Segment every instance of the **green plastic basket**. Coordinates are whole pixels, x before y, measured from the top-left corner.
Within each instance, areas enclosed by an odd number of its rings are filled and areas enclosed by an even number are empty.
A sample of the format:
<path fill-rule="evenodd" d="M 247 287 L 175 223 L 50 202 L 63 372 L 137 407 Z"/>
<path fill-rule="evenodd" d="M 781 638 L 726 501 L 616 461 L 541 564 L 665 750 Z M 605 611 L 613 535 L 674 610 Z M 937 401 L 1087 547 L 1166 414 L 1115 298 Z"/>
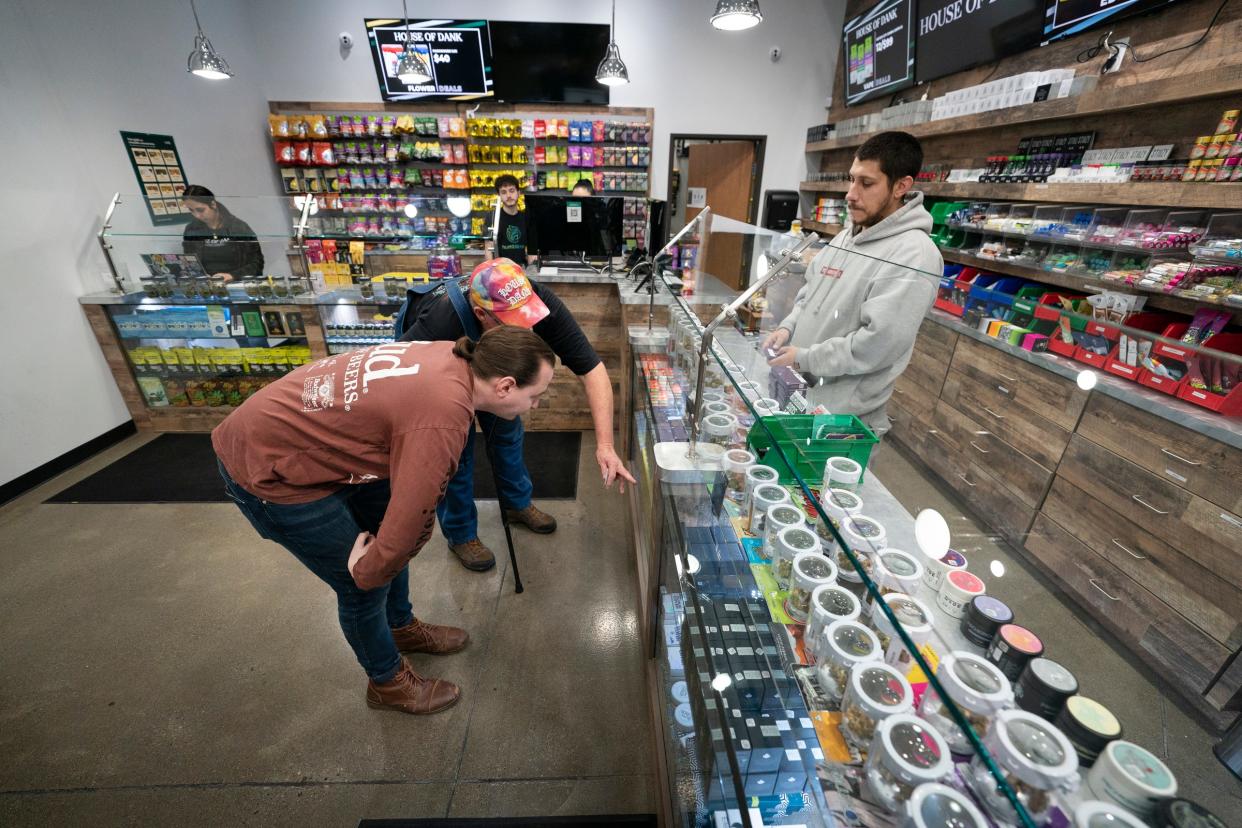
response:
<path fill-rule="evenodd" d="M 855 461 L 865 470 L 873 447 L 879 440 L 855 415 L 777 415 L 763 417 L 748 431 L 747 444 L 764 465 L 772 466 L 777 472 L 781 483 L 795 483 L 795 472 L 786 461 L 787 457 L 794 465 L 798 476 L 809 485 L 820 486 L 827 460 L 832 457 L 846 457 Z M 821 423 L 820 432 L 846 436 L 830 438 L 815 438 L 811 433 L 817 418 Z M 781 451 L 774 450 L 778 445 Z"/>

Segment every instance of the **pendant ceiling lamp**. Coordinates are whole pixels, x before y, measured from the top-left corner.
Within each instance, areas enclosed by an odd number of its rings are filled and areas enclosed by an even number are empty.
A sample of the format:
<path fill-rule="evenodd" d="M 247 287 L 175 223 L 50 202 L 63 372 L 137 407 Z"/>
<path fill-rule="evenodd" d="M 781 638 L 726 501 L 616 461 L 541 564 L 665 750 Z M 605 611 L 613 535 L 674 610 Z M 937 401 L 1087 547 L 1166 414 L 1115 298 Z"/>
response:
<path fill-rule="evenodd" d="M 233 74 L 224 58 L 217 53 L 202 29 L 193 0 L 189 0 L 196 23 L 196 33 L 193 49 L 187 60 L 187 71 L 199 77 L 214 80 L 220 80 L 230 78 Z"/>
<path fill-rule="evenodd" d="M 410 85 L 423 84 L 432 80 L 432 73 L 427 61 L 414 47 L 409 37 L 410 31 L 409 20 L 405 0 L 403 0 L 403 18 L 406 27 L 407 39 L 404 50 L 397 66 L 397 76 L 401 82 Z"/>
<path fill-rule="evenodd" d="M 598 67 L 596 77 L 597 82 L 610 86 L 623 85 L 629 82 L 628 71 L 619 53 L 618 47 L 615 41 L 615 0 L 612 1 L 612 22 L 610 30 L 610 41 L 604 57 Z"/>
<path fill-rule="evenodd" d="M 758 0 L 718 0 L 715 12 L 710 19 L 713 26 L 718 29 L 729 31 L 738 31 L 754 27 L 762 21 L 762 14 L 760 10 Z"/>

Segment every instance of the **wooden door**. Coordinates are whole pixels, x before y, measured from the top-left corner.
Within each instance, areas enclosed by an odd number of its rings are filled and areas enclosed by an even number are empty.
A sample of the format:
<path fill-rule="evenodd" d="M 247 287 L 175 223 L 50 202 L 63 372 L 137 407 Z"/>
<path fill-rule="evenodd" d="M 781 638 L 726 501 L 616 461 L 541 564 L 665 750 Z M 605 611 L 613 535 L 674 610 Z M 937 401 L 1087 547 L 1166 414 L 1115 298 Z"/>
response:
<path fill-rule="evenodd" d="M 689 147 L 689 165 L 686 185 L 688 194 L 695 188 L 705 188 L 706 202 L 716 216 L 722 216 L 749 223 L 753 180 L 755 173 L 755 146 L 749 141 L 730 141 L 721 143 L 694 144 Z M 745 253 L 754 239 L 744 234 L 716 232 L 712 234 L 699 269 L 712 275 L 734 290 L 741 290 L 748 281 Z M 702 208 L 687 206 L 686 221 L 692 220 Z"/>

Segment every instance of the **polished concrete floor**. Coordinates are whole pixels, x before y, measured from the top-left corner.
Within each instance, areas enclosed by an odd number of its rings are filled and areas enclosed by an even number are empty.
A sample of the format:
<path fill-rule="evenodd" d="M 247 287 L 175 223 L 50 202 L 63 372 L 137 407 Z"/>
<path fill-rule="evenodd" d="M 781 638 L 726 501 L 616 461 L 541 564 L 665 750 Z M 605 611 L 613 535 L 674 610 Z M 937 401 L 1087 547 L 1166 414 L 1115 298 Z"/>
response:
<path fill-rule="evenodd" d="M 1110 708 L 1123 725 L 1123 738 L 1141 744 L 1166 762 L 1179 780 L 1179 794 L 1203 804 L 1234 828 L 1242 827 L 1242 783 L 1215 759 L 1210 748 L 1217 739 L 1183 708 L 1187 706 L 1176 693 L 1147 670 L 1138 666 L 1132 653 L 1076 608 L 1072 600 L 1038 573 L 1010 545 L 985 531 L 963 502 L 944 486 L 932 484 L 933 474 L 891 440 L 882 444 L 872 469 L 912 515 L 927 507 L 941 511 L 950 525 L 954 546 L 987 581 L 989 592 L 1009 604 L 1018 623 L 1030 628 L 1045 641 L 1048 657 L 1062 663 L 1078 677 L 1081 692 Z"/>
<path fill-rule="evenodd" d="M 464 652 L 448 657 L 412 656 L 416 671 L 456 681 L 464 689 L 460 704 L 435 716 L 417 717 L 369 709 L 363 702 L 365 679 L 338 629 L 333 595 L 282 549 L 259 538 L 232 505 L 44 505 L 40 501 L 140 445 L 145 437 L 130 438 L 0 510 L 0 825 L 356 825 L 360 818 L 511 815 L 522 816 L 654 812 L 656 787 L 637 614 L 634 564 L 627 548 L 622 495 L 602 490 L 589 434 L 581 455 L 579 499 L 540 503 L 560 520 L 559 531 L 546 537 L 515 529 L 524 594 L 515 595 L 495 502 L 481 503 L 481 534 L 501 560 L 491 573 L 475 574 L 461 568 L 438 535 L 411 564 L 411 587 L 417 615 L 469 629 L 473 640 Z"/>

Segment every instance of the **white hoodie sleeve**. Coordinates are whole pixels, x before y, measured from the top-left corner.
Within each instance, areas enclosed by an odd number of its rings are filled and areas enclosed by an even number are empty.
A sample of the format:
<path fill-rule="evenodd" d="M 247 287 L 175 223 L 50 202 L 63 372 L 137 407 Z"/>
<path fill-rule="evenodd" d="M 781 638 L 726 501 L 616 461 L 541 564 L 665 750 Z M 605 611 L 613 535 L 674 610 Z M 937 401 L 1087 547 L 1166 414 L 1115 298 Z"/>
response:
<path fill-rule="evenodd" d="M 877 280 L 868 292 L 860 311 L 860 327 L 843 336 L 828 339 L 800 351 L 797 358 L 800 368 L 818 377 L 867 374 L 895 363 L 911 348 L 919 330 L 920 322 L 935 298 L 935 290 L 930 280 L 914 275 L 901 274 Z"/>

